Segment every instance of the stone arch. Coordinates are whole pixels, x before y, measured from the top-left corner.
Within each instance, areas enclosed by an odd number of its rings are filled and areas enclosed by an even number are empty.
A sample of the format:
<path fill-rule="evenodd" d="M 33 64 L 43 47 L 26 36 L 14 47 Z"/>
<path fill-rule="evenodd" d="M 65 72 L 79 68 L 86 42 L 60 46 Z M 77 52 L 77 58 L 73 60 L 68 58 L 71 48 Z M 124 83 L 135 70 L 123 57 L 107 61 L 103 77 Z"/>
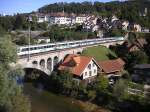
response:
<path fill-rule="evenodd" d="M 24 78 L 28 78 L 35 79 L 40 77 L 41 76 L 45 76 L 50 75 L 46 73 L 48 72 L 43 71 L 43 70 L 38 68 L 26 67 L 25 69 L 24 67 L 25 74 Z"/>
<path fill-rule="evenodd" d="M 80 51 L 76 53 L 80 55 L 82 53 Z"/>
<path fill-rule="evenodd" d="M 47 61 L 47 69 L 51 71 L 52 71 L 52 58 L 48 58 Z"/>
<path fill-rule="evenodd" d="M 36 61 L 34 61 L 32 62 L 33 66 L 38 66 L 38 62 Z"/>
<path fill-rule="evenodd" d="M 57 63 L 58 65 L 59 59 L 56 55 L 53 60 L 53 66 L 56 67 Z"/>
<path fill-rule="evenodd" d="M 41 68 L 45 68 L 45 61 L 46 60 L 42 59 L 40 61 L 40 66 Z"/>

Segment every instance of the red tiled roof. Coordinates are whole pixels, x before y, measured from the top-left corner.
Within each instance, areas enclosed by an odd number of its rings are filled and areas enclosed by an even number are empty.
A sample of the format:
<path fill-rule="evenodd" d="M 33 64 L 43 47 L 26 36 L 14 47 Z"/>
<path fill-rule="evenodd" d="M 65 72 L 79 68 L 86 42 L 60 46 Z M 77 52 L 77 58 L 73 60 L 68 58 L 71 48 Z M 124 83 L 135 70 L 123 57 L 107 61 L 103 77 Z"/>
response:
<path fill-rule="evenodd" d="M 72 54 L 68 55 L 64 61 L 59 67 L 58 69 L 60 70 L 69 69 L 74 75 L 81 76 L 82 73 L 91 60 L 93 60 L 93 58 L 92 57 L 80 56 Z"/>
<path fill-rule="evenodd" d="M 125 41 L 124 43 L 127 47 L 129 50 L 130 51 L 134 51 L 144 47 L 145 44 L 146 46 L 147 42 L 145 39 L 141 38 L 140 38 L 136 40 L 133 44 L 128 41 Z"/>
<path fill-rule="evenodd" d="M 105 73 L 109 73 L 116 72 L 122 70 L 125 63 L 122 59 L 118 58 L 118 59 L 113 60 L 99 61 L 98 63 L 99 65 Z"/>

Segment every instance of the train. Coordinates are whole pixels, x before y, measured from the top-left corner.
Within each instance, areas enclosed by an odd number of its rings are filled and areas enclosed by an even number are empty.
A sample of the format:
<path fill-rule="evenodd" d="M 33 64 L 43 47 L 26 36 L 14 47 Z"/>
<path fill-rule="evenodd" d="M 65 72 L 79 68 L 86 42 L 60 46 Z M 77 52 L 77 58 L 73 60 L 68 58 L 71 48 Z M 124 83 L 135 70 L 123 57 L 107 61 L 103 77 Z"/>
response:
<path fill-rule="evenodd" d="M 42 44 L 34 45 L 18 46 L 17 49 L 17 55 L 20 56 L 29 54 L 33 54 L 45 52 L 52 51 L 61 50 L 69 48 L 81 47 L 86 46 L 97 44 L 104 43 L 112 42 L 117 41 L 121 40 L 120 41 L 124 39 L 123 37 L 116 38 L 112 38 L 112 37 L 110 38 L 102 38 L 90 39 L 80 40 L 72 41 L 58 42 L 54 43 Z"/>

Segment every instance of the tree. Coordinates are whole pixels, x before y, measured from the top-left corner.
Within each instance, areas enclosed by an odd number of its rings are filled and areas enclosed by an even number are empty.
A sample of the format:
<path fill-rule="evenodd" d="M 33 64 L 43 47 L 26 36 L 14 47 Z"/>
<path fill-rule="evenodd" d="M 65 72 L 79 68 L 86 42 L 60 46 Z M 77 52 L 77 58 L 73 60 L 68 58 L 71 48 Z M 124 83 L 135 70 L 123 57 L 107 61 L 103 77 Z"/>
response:
<path fill-rule="evenodd" d="M 67 70 L 63 70 L 65 71 L 61 71 L 59 74 L 59 83 L 61 88 L 62 86 L 61 90 L 62 89 L 64 93 L 67 93 L 71 90 L 73 82 L 73 77 L 71 73 Z"/>
<path fill-rule="evenodd" d="M 54 72 L 52 76 L 51 74 L 50 81 L 51 79 L 51 85 L 54 85 L 56 87 L 51 89 L 53 89 L 53 90 L 57 92 L 61 92 L 65 94 L 68 94 L 69 95 L 73 86 L 74 81 L 73 83 L 73 77 L 71 73 L 67 70 L 63 70 L 65 71 L 60 71 L 57 73 Z"/>
<path fill-rule="evenodd" d="M 24 96 L 22 92 L 22 88 L 21 87 L 17 85 L 17 77 L 21 77 L 22 76 L 21 74 L 23 73 L 21 69 L 19 69 L 13 68 L 15 69 L 10 68 L 9 64 L 13 62 L 15 62 L 16 58 L 16 52 L 15 45 L 8 39 L 4 38 L 0 40 L 0 59 L 0 110 L 3 112 L 30 112 L 30 105 L 29 101 L 26 96 Z"/>
<path fill-rule="evenodd" d="M 17 37 L 14 42 L 18 45 L 28 45 L 29 43 L 29 37 L 22 35 L 24 36 Z M 35 39 L 31 38 L 30 39 L 30 44 L 36 44 L 37 43 Z"/>
<path fill-rule="evenodd" d="M 2 26 L 0 24 L 0 38 L 2 35 L 3 37 L 6 32 Z"/>
<path fill-rule="evenodd" d="M 39 29 L 42 30 L 47 30 L 48 28 L 48 23 L 44 22 L 43 23 L 39 23 L 38 26 Z"/>
<path fill-rule="evenodd" d="M 108 34 L 110 37 L 117 37 L 124 36 L 124 31 L 119 29 L 113 29 L 109 31 Z"/>
<path fill-rule="evenodd" d="M 140 51 L 134 51 L 128 54 L 126 58 L 127 58 L 126 65 L 127 70 L 132 71 L 133 67 L 137 64 L 141 64 L 148 63 L 148 57 L 145 52 L 138 50 Z"/>
<path fill-rule="evenodd" d="M 17 14 L 16 17 L 14 24 L 14 29 L 27 29 L 28 27 L 27 20 L 25 16 L 20 14 Z"/>
<path fill-rule="evenodd" d="M 1 56 L 0 60 L 0 64 L 7 65 L 12 62 L 15 62 L 17 57 L 17 52 L 16 47 L 11 41 L 11 40 L 5 37 L 6 38 L 0 38 L 0 58 Z"/>
<path fill-rule="evenodd" d="M 141 51 L 135 51 L 131 53 L 131 55 L 135 64 L 141 64 L 148 63 L 148 57 L 145 52 Z"/>
<path fill-rule="evenodd" d="M 97 78 L 95 86 L 97 92 L 100 93 L 98 92 L 104 93 L 108 93 L 108 89 L 109 83 L 108 79 L 103 75 L 101 75 Z"/>
<path fill-rule="evenodd" d="M 91 101 L 95 99 L 96 97 L 96 91 L 92 90 L 89 90 L 88 93 L 88 97 L 89 101 Z"/>
<path fill-rule="evenodd" d="M 127 93 L 127 86 L 128 88 L 127 83 L 125 80 L 120 79 L 120 81 L 119 79 L 115 85 L 114 84 L 113 91 L 113 96 L 120 101 L 121 100 L 124 98 Z"/>

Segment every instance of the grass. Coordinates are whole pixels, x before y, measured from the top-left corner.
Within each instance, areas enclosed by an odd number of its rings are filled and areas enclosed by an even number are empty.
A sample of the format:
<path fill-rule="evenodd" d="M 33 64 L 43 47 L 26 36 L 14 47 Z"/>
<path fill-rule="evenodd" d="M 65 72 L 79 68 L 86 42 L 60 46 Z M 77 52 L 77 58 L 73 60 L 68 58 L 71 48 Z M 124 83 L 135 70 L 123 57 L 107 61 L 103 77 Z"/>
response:
<path fill-rule="evenodd" d="M 90 47 L 85 49 L 82 54 L 82 55 L 86 56 L 90 56 L 94 58 L 98 61 L 101 61 L 110 59 L 110 57 L 115 57 L 116 58 L 117 57 L 115 53 L 109 49 L 103 46 L 93 46 L 95 47 Z"/>

